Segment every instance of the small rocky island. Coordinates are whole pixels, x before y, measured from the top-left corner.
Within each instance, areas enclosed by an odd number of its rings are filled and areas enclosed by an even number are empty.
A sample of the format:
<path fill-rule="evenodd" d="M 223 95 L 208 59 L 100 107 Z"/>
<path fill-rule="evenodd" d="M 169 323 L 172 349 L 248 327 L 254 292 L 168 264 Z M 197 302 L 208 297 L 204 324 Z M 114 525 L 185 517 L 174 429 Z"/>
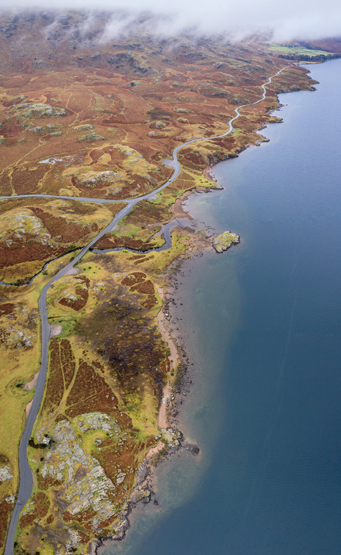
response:
<path fill-rule="evenodd" d="M 221 253 L 226 250 L 232 246 L 232 244 L 238 244 L 240 241 L 240 237 L 236 234 L 229 231 L 226 231 L 216 237 L 213 242 L 213 246 L 217 253 Z"/>

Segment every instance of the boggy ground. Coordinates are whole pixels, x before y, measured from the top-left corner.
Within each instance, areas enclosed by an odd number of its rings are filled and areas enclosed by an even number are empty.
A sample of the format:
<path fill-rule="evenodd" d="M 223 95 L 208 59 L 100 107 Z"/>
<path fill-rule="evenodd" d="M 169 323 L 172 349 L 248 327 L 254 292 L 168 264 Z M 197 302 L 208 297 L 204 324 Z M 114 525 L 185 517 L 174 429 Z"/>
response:
<path fill-rule="evenodd" d="M 0 14 L 0 53 L 2 64 L 0 80 L 0 195 L 40 193 L 121 200 L 120 204 L 96 205 L 69 199 L 14 199 L 0 201 L 0 279 L 7 283 L 27 283 L 49 260 L 54 260 L 28 285 L 21 287 L 0 287 L 0 353 L 2 357 L 0 411 L 0 547 L 3 551 L 8 523 L 18 487 L 18 446 L 32 396 L 40 359 L 38 299 L 43 286 L 73 255 L 73 251 L 93 239 L 123 206 L 122 201 L 153 191 L 173 174 L 169 160 L 176 146 L 197 136 L 208 139 L 180 150 L 181 174 L 167 189 L 136 205 L 132 212 L 94 246 L 99 249 L 131 249 L 102 254 L 89 253 L 77 266 L 78 273 L 64 277 L 51 288 L 47 299 L 49 320 L 57 334 L 51 341 L 45 396 L 29 446 L 29 460 L 35 475 L 34 495 L 21 514 L 15 547 L 18 554 L 87 552 L 93 538 L 113 535 L 121 538 L 124 531 L 124 514 L 129 499 L 147 499 L 150 494 L 138 480 L 138 469 L 151 448 L 161 449 L 174 440 L 159 428 L 158 417 L 163 388 L 177 379 L 177 369 L 172 366 L 169 347 L 160 333 L 157 316 L 164 301 L 160 296 L 168 268 L 174 260 L 208 244 L 205 234 L 175 227 L 172 232 L 172 248 L 160 252 L 150 250 L 163 244 L 162 226 L 178 217 L 185 217 L 178 206 L 184 193 L 216 187 L 203 171 L 216 162 L 236 155 L 250 144 L 258 144 L 264 139 L 256 131 L 275 119 L 270 114 L 278 105 L 277 92 L 314 88 L 304 69 L 290 64 L 267 89 L 267 99 L 254 106 L 244 107 L 231 135 L 222 139 L 209 138 L 225 132 L 237 106 L 258 100 L 262 94 L 261 84 L 286 64 L 260 37 L 233 44 L 224 39 L 195 39 L 188 36 L 159 40 L 138 32 L 116 41 L 105 42 L 102 32 L 104 15 L 98 15 L 90 38 L 82 28 L 85 14 L 74 11 L 63 15 L 59 12 Z"/>

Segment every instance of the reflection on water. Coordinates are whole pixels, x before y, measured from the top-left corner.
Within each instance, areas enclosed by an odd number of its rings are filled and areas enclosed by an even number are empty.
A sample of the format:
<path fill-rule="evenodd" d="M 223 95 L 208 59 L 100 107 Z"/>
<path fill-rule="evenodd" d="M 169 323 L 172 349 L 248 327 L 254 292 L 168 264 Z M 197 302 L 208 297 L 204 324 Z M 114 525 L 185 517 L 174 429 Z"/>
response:
<path fill-rule="evenodd" d="M 140 507 L 125 543 L 105 548 L 108 554 L 153 555 L 207 555 L 286 555 L 319 554 L 338 555 L 341 551 L 341 443 L 341 372 L 341 254 L 341 159 L 339 152 L 341 133 L 341 112 L 339 106 L 339 93 L 341 86 L 341 59 L 325 64 L 311 67 L 313 77 L 321 82 L 316 93 L 302 92 L 281 96 L 281 101 L 287 103 L 280 114 L 285 119 L 283 124 L 269 127 L 265 133 L 272 141 L 217 166 L 214 173 L 225 188 L 222 192 L 193 196 L 187 202 L 190 211 L 220 232 L 229 229 L 241 235 L 241 244 L 222 255 L 208 252 L 187 265 L 192 271 L 179 276 L 182 306 L 176 306 L 177 323 L 194 365 L 192 389 L 183 406 L 182 427 L 189 440 L 197 442 L 203 451 L 199 461 L 185 454 L 164 463 L 158 470 L 160 513 L 152 506 Z"/>

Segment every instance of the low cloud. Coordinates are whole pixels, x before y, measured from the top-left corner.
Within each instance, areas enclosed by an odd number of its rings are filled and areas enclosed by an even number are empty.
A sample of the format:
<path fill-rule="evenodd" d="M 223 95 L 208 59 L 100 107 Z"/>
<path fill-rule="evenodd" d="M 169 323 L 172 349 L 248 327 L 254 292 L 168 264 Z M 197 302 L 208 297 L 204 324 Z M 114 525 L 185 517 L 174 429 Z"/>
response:
<path fill-rule="evenodd" d="M 240 37 L 259 32 L 271 32 L 274 41 L 314 39 L 341 36 L 341 5 L 339 0 L 288 0 L 284 3 L 277 0 L 198 0 L 173 0 L 168 4 L 161 5 L 157 0 L 97 0 L 72 0 L 72 10 L 91 10 L 85 21 L 89 31 L 96 16 L 96 10 L 106 10 L 113 13 L 108 14 L 103 36 L 108 39 L 138 28 L 145 31 L 167 36 L 190 30 L 202 35 L 220 33 L 233 34 Z M 11 10 L 47 9 L 46 0 L 11 0 Z M 49 0 L 47 8 L 57 10 L 70 9 L 70 2 L 66 0 Z"/>

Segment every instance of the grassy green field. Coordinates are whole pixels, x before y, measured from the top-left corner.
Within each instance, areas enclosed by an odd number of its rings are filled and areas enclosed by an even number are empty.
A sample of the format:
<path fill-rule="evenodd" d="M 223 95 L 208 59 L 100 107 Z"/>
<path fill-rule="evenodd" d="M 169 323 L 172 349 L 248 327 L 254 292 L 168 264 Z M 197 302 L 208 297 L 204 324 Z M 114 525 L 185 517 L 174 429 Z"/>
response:
<path fill-rule="evenodd" d="M 273 44 L 269 46 L 270 50 L 278 52 L 284 55 L 301 55 L 313 57 L 323 55 L 330 55 L 330 52 L 321 50 L 314 50 L 299 46 L 285 46 L 277 44 Z"/>

